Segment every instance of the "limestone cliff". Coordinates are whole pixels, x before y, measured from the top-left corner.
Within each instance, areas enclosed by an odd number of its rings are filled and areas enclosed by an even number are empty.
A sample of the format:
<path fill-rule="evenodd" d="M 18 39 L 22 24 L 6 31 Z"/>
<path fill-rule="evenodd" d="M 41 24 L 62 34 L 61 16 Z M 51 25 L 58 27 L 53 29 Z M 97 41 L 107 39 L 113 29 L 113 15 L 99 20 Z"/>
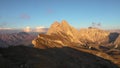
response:
<path fill-rule="evenodd" d="M 115 48 L 116 48 L 120 47 L 120 34 L 115 41 L 114 44 L 115 44 Z"/>
<path fill-rule="evenodd" d="M 50 28 L 47 33 L 49 35 L 54 35 L 54 34 L 58 36 L 64 36 L 64 38 L 66 34 L 68 37 L 72 37 L 68 39 L 70 40 L 69 41 L 78 43 L 79 42 L 80 44 L 79 37 L 78 38 L 79 34 L 78 30 L 68 24 L 67 21 L 64 20 L 60 23 L 56 22 L 52 24 Z"/>
<path fill-rule="evenodd" d="M 32 41 L 32 42 L 34 45 L 34 47 L 44 48 L 59 47 L 68 46 L 81 45 L 82 43 L 81 41 L 80 43 L 79 36 L 79 31 L 73 27 L 68 24 L 64 19 L 61 23 L 57 22 L 54 22 L 49 29 L 46 35 L 44 34 L 40 34 L 37 36 L 39 37 Z"/>
<path fill-rule="evenodd" d="M 109 50 L 109 48 L 104 48 L 103 46 L 103 50 L 100 47 L 102 46 L 100 45 L 105 46 L 110 44 L 114 42 L 117 44 L 118 44 L 120 35 L 118 38 L 117 36 L 118 34 L 111 33 L 107 31 L 96 28 L 92 28 L 80 29 L 80 31 L 79 31 L 73 27 L 71 26 L 64 20 L 65 21 L 60 22 L 62 23 L 56 22 L 54 22 L 51 26 L 46 34 L 39 34 L 37 38 L 35 38 L 32 42 L 35 48 L 45 49 L 50 48 L 59 48 L 68 47 L 76 49 L 81 51 L 90 53 L 103 58 L 106 59 L 110 60 L 115 63 L 118 64 L 119 64 L 119 62 L 111 57 L 111 56 L 106 53 L 102 52 L 104 50 L 107 52 L 106 49 Z"/>
<path fill-rule="evenodd" d="M 71 48 L 71 46 L 75 47 L 73 46 L 78 47 L 83 47 L 87 46 L 90 47 L 88 46 L 92 47 L 91 46 L 99 49 L 98 47 L 101 45 L 105 45 L 109 43 L 114 42 L 115 38 L 113 38 L 115 34 L 111 34 L 110 32 L 96 28 L 92 28 L 80 29 L 80 31 L 79 31 L 73 27 L 68 24 L 64 19 L 61 23 L 57 22 L 57 21 L 53 23 L 46 34 L 39 34 L 37 38 L 32 41 L 32 42 L 34 45 L 34 47 L 45 48 L 57 47 L 70 46 Z"/>
<path fill-rule="evenodd" d="M 80 31 L 79 36 L 79 37 L 81 41 L 88 44 L 91 43 L 96 44 L 100 44 L 109 42 L 109 36 L 110 32 L 96 28 L 88 28 L 84 29 L 80 29 L 79 33 Z"/>

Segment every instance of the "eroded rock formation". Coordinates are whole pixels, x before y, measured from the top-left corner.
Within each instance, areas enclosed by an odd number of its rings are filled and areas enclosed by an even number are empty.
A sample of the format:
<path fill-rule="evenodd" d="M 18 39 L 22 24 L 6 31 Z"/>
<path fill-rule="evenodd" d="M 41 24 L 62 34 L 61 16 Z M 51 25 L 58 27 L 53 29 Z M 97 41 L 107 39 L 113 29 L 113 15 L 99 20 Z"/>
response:
<path fill-rule="evenodd" d="M 55 47 L 70 46 L 78 46 L 76 47 L 87 46 L 85 45 L 89 46 L 93 46 L 94 47 L 99 46 L 110 42 L 109 41 L 110 37 L 109 39 L 110 32 L 103 30 L 95 28 L 92 28 L 82 29 L 79 31 L 73 27 L 68 24 L 64 19 L 61 23 L 57 22 L 57 21 L 53 23 L 46 34 L 39 34 L 37 38 L 32 41 L 32 42 L 34 45 L 34 47 L 44 48 L 48 47 L 47 48 Z"/>

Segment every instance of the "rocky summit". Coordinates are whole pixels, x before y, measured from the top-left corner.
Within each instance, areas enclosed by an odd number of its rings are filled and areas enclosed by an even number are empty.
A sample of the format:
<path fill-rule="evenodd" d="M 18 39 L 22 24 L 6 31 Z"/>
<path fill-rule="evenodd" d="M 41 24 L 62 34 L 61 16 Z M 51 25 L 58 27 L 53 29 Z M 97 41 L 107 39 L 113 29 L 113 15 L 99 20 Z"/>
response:
<path fill-rule="evenodd" d="M 39 33 L 38 38 L 35 39 L 31 42 L 33 43 L 35 47 L 43 48 L 56 47 L 69 46 L 67 45 L 72 46 L 82 44 L 82 43 L 79 39 L 79 31 L 73 27 L 68 24 L 64 19 L 61 23 L 57 22 L 54 22 L 49 29 L 47 33 L 48 34 L 40 34 Z"/>
<path fill-rule="evenodd" d="M 104 45 L 113 43 L 113 42 L 118 38 L 113 36 L 116 36 L 113 32 L 111 36 L 111 33 L 108 31 L 103 30 L 96 28 L 90 28 L 82 29 L 78 30 L 68 24 L 67 21 L 63 20 L 61 23 L 57 22 L 57 21 L 53 23 L 46 34 L 39 34 L 37 38 L 32 41 L 32 42 L 34 45 L 34 47 L 40 48 L 44 48 L 59 47 L 68 46 L 72 47 L 70 46 L 74 47 L 73 46 L 77 47 L 75 46 L 80 47 L 94 47 L 98 49 L 100 49 L 97 47 Z"/>
<path fill-rule="evenodd" d="M 96 28 L 87 28 L 85 29 L 80 29 L 79 33 L 80 31 L 79 36 L 81 37 L 79 37 L 81 41 L 88 44 L 89 43 L 94 43 L 101 44 L 109 41 L 109 37 L 108 37 L 110 33 L 111 32 L 107 32 L 107 31 Z"/>
<path fill-rule="evenodd" d="M 43 49 L 54 48 L 59 48 L 68 47 L 79 50 L 80 51 L 86 52 L 100 57 L 105 59 L 109 60 L 118 65 L 120 65 L 120 61 L 119 63 L 120 57 L 119 59 L 120 55 L 120 43 L 118 42 L 120 42 L 119 38 L 120 40 L 120 35 L 119 33 L 111 32 L 106 30 L 98 29 L 100 28 L 95 28 L 91 27 L 78 30 L 76 29 L 70 25 L 69 25 L 67 21 L 63 20 L 61 23 L 57 22 L 57 21 L 53 23 L 46 34 L 39 34 L 38 37 L 33 40 L 32 39 L 32 44 L 33 44 L 35 48 Z"/>

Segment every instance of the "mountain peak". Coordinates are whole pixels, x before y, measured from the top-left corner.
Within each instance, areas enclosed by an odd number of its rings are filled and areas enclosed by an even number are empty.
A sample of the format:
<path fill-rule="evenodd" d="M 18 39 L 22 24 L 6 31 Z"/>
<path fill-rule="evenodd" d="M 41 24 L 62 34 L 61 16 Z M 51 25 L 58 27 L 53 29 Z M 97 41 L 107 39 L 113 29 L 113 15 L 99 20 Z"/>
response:
<path fill-rule="evenodd" d="M 82 44 L 79 40 L 78 35 L 79 37 L 79 34 L 78 30 L 68 24 L 67 21 L 63 20 L 61 23 L 55 22 L 52 24 L 48 31 L 46 35 L 42 36 L 44 35 L 38 36 L 40 37 L 34 40 L 33 41 L 33 45 L 34 43 L 35 47 L 39 47 L 39 45 L 41 49 L 42 47 L 45 48 L 46 45 L 48 47 L 61 47 L 69 45 L 70 46 L 75 45 Z M 45 44 L 45 47 L 44 45 L 43 47 L 40 43 Z M 46 44 L 45 43 L 46 41 L 50 44 Z M 51 45 L 53 46 L 48 46 Z M 42 42 L 41 40 L 42 38 Z"/>
<path fill-rule="evenodd" d="M 60 23 L 56 21 L 52 24 L 47 33 L 47 34 L 51 35 L 49 34 L 62 32 L 64 33 L 68 33 L 69 32 L 70 33 L 71 31 L 71 33 L 78 30 L 75 29 L 71 26 L 70 26 L 66 20 L 62 20 L 62 22 Z"/>
<path fill-rule="evenodd" d="M 52 24 L 56 25 L 57 24 L 61 24 L 57 21 L 56 21 Z"/>
<path fill-rule="evenodd" d="M 55 21 L 51 26 L 51 27 L 55 27 L 61 24 L 57 21 Z"/>
<path fill-rule="evenodd" d="M 69 25 L 67 21 L 66 20 L 62 20 L 61 25 L 68 26 Z"/>
<path fill-rule="evenodd" d="M 66 28 L 70 26 L 66 20 L 62 20 L 62 22 L 60 23 L 57 21 L 54 22 L 51 26 L 51 28 L 56 27 L 61 27 L 61 28 L 65 27 Z"/>

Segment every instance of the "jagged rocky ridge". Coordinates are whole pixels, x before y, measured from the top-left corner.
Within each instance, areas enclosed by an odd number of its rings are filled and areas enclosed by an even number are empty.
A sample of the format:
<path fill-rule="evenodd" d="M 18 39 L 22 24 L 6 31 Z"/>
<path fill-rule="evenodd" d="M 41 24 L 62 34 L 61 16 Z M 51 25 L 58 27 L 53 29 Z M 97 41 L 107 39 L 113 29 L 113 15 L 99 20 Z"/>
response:
<path fill-rule="evenodd" d="M 79 34 L 79 32 L 74 28 L 69 25 L 66 21 L 62 21 L 62 23 L 61 24 L 57 22 L 53 23 L 49 30 L 48 31 L 46 35 L 44 34 L 40 34 L 37 36 L 39 37 L 32 41 L 32 42 L 35 46 L 36 47 L 46 48 L 47 46 L 47 48 L 52 47 L 56 47 L 69 46 L 67 45 L 72 46 L 74 45 L 77 44 L 75 45 L 82 44 L 79 40 L 78 36 Z"/>
<path fill-rule="evenodd" d="M 92 48 L 88 49 L 84 47 L 91 46 L 95 47 L 96 44 L 100 44 L 96 46 L 100 46 L 101 44 L 114 43 L 115 43 L 116 39 L 118 35 L 117 34 L 115 35 L 105 31 L 103 32 L 105 33 L 101 34 L 98 34 L 104 31 L 97 29 L 90 29 L 90 31 L 87 31 L 87 29 L 83 30 L 86 32 L 79 31 L 69 25 L 66 21 L 62 21 L 62 23 L 57 23 L 57 22 L 53 24 L 47 34 L 39 34 L 37 38 L 31 42 L 33 43 L 35 48 L 31 47 L 21 46 L 12 46 L 5 48 L 0 48 L 0 68 L 117 68 L 119 67 L 114 64 L 119 64 L 120 62 L 116 61 L 112 56 L 118 55 L 118 56 L 114 57 L 117 58 L 119 57 L 119 52 L 115 53 L 115 55 L 112 54 L 114 54 L 113 50 L 109 50 L 109 48 L 107 48 L 108 50 L 106 51 L 105 47 L 103 47 L 103 51 L 105 48 L 105 52 L 97 50 L 102 48 L 94 49 L 96 48 Z M 103 36 L 103 34 L 112 34 L 111 35 L 110 37 L 111 41 L 107 36 L 107 35 L 103 37 L 99 37 L 99 39 L 95 38 L 96 34 L 98 35 L 96 36 Z M 22 38 L 22 39 L 27 37 L 26 36 L 30 36 L 28 34 L 24 33 L 21 33 L 26 35 L 23 37 L 20 33 L 19 36 L 21 36 Z M 103 39 L 104 37 L 104 41 L 100 43 L 95 43 L 100 40 Z M 90 35 L 87 35 L 87 33 L 94 37 L 86 38 Z M 96 31 L 93 35 L 89 32 L 93 32 Z M 79 33 L 84 33 L 86 34 L 81 34 Z M 107 41 L 105 40 L 106 38 L 107 40 Z M 115 48 L 114 51 L 116 51 Z M 107 55 L 110 54 L 112 55 Z"/>
<path fill-rule="evenodd" d="M 117 37 L 119 34 L 116 36 L 116 34 L 108 32 L 108 31 L 103 30 L 95 28 L 90 28 L 82 29 L 78 31 L 78 30 L 71 26 L 64 20 L 61 23 L 57 22 L 53 23 L 49 29 L 47 33 L 48 34 L 40 34 L 39 33 L 38 38 L 34 39 L 32 42 L 34 45 L 34 47 L 44 48 L 55 47 L 70 46 L 76 46 L 80 47 L 82 46 L 93 47 L 98 48 L 100 46 L 113 43 L 116 41 Z M 119 40 L 118 41 L 119 43 Z"/>
<path fill-rule="evenodd" d="M 81 51 L 87 52 L 103 58 L 106 59 L 110 60 L 115 63 L 118 64 L 120 64 L 119 59 L 120 61 L 120 58 L 113 57 L 111 54 L 112 51 L 117 52 L 117 56 L 120 56 L 120 51 L 113 48 L 118 48 L 120 44 L 117 42 L 120 42 L 119 37 L 120 34 L 118 33 L 112 33 L 108 31 L 103 30 L 96 28 L 90 28 L 82 29 L 78 30 L 71 26 L 64 20 L 61 23 L 57 22 L 57 21 L 53 23 L 46 34 L 39 34 L 37 38 L 35 38 L 32 42 L 34 46 L 34 47 L 42 49 L 53 48 L 57 47 L 58 48 L 66 47 L 70 47 L 78 50 Z"/>

